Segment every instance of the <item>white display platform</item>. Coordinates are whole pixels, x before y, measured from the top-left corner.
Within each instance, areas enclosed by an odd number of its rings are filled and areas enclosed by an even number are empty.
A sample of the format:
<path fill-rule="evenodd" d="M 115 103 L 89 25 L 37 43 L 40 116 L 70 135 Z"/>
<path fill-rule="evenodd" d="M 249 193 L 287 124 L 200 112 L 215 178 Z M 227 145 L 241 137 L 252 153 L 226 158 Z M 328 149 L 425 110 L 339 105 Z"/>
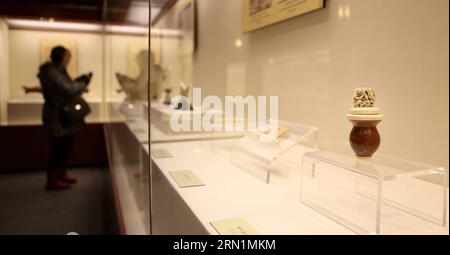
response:
<path fill-rule="evenodd" d="M 178 143 L 152 144 L 152 149 L 159 148 L 164 148 L 174 155 L 174 158 L 158 159 L 152 158 L 156 167 L 152 168 L 153 176 L 160 174 L 165 178 L 152 178 L 152 187 L 158 187 L 162 183 L 168 183 L 172 187 L 163 189 L 155 189 L 152 196 L 165 198 L 165 203 L 175 200 L 174 195 L 179 196 L 209 234 L 218 234 L 209 223 L 216 220 L 240 217 L 245 219 L 262 234 L 352 234 L 352 232 L 301 204 L 299 200 L 299 193 L 300 173 L 288 174 L 284 172 L 273 172 L 271 184 L 264 184 L 239 168 L 230 163 L 230 155 L 226 148 L 232 148 L 233 139 L 216 141 L 215 149 L 211 153 L 209 141 L 198 141 Z M 201 187 L 187 188 L 179 188 L 167 172 L 176 170 L 192 170 L 206 185 Z M 172 211 L 156 213 L 159 203 L 163 203 L 154 199 L 152 207 L 153 213 L 152 223 L 162 225 L 178 220 L 178 224 L 192 224 L 192 222 L 169 218 L 163 215 L 173 215 Z M 181 226 L 179 228 L 188 232 L 171 233 L 174 234 L 196 234 L 199 232 L 189 232 L 189 228 Z M 168 194 L 155 194 L 166 190 Z M 172 205 L 173 211 L 178 205 Z M 157 214 L 161 218 L 154 218 Z M 184 215 L 177 215 L 183 219 Z M 198 225 L 196 229 L 202 229 Z M 169 234 L 161 230 L 163 234 Z M 179 211 L 186 211 L 184 208 Z"/>
<path fill-rule="evenodd" d="M 159 129 L 165 133 L 171 135 L 184 135 L 186 132 L 180 131 L 176 132 L 172 130 L 170 123 L 171 118 L 173 114 L 177 112 L 177 110 L 173 109 L 168 105 L 163 104 L 154 102 L 152 102 L 150 107 L 152 123 Z M 184 116 L 188 116 L 190 120 L 192 127 L 193 118 L 197 118 L 201 119 L 202 113 L 199 113 L 191 111 L 180 111 Z M 145 107 L 149 107 L 144 105 L 143 111 L 145 112 Z M 202 133 L 204 132 L 198 131 L 197 133 Z M 194 133 L 192 132 L 187 132 L 188 133 Z M 143 115 L 146 116 L 148 115 Z M 148 121 L 148 116 L 147 119 Z"/>
<path fill-rule="evenodd" d="M 212 221 L 233 218 L 243 218 L 262 234 L 345 234 L 351 235 L 355 233 L 337 223 L 302 204 L 299 199 L 300 185 L 300 173 L 274 172 L 270 184 L 265 184 L 259 181 L 232 164 L 227 149 L 232 147 L 233 139 L 216 141 L 215 149 L 211 153 L 210 146 L 207 141 L 197 141 L 178 143 L 152 144 L 152 149 L 165 148 L 175 157 L 161 159 L 151 158 L 154 160 L 152 185 L 159 188 L 153 191 L 153 224 L 161 225 L 158 229 L 160 234 L 201 234 L 203 229 L 210 234 L 218 234 L 209 223 Z M 176 170 L 192 170 L 206 185 L 201 187 L 185 188 L 179 188 L 167 172 Z M 448 227 L 438 227 L 434 224 L 412 228 L 408 234 L 448 234 Z M 178 227 L 161 228 L 166 224 L 173 226 L 175 220 Z M 160 203 L 172 203 L 169 201 L 178 201 L 160 208 Z M 168 212 L 159 212 L 157 211 L 171 208 Z M 199 226 L 193 226 L 197 218 Z M 178 210 L 182 213 L 173 212 Z"/>
<path fill-rule="evenodd" d="M 220 139 L 235 138 L 244 136 L 244 132 L 233 132 L 207 133 L 183 134 L 175 135 L 166 133 L 161 130 L 153 124 L 151 124 L 151 142 L 154 143 L 180 142 L 183 141 L 206 140 L 213 139 Z"/>
<path fill-rule="evenodd" d="M 151 139 L 152 143 L 176 142 L 177 141 L 188 141 L 202 139 L 220 139 L 241 137 L 245 135 L 245 132 L 204 132 L 206 131 L 198 132 L 190 132 L 186 131 L 180 132 L 175 132 L 171 130 L 170 125 L 170 120 L 171 114 L 175 112 L 175 110 L 171 109 L 168 105 L 152 102 L 150 110 L 152 115 L 151 132 Z M 148 104 L 143 104 L 143 116 L 146 121 L 148 121 Z M 186 113 L 191 115 L 191 118 L 193 113 L 187 111 Z"/>
<path fill-rule="evenodd" d="M 296 235 L 307 234 L 339 234 L 351 235 L 355 233 L 300 202 L 300 196 L 301 172 L 273 169 L 270 184 L 262 183 L 251 175 L 231 163 L 231 150 L 239 139 L 234 137 L 232 132 L 227 138 L 223 133 L 214 134 L 208 133 L 184 134 L 167 134 L 154 125 L 150 125 L 151 145 L 152 149 L 165 149 L 175 157 L 169 158 L 152 158 L 151 186 L 153 191 L 151 200 L 152 220 L 152 234 L 218 234 L 209 222 L 233 218 L 243 218 L 261 234 L 292 234 Z M 144 152 L 150 155 L 148 140 L 148 123 L 144 116 L 128 116 L 125 122 L 129 129 L 140 143 Z M 190 170 L 204 182 L 205 186 L 186 188 L 179 188 L 168 172 L 179 170 Z M 448 234 L 448 228 L 437 227 L 433 225 L 423 225 L 410 230 L 409 234 Z M 312 150 L 306 146 L 304 150 L 295 150 L 304 153 Z"/>

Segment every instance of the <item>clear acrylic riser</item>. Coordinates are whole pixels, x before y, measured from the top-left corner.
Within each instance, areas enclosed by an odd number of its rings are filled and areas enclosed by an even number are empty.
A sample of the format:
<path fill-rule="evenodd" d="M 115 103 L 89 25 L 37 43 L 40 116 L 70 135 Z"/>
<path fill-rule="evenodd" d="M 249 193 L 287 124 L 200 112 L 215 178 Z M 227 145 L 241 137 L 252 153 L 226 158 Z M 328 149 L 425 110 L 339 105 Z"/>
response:
<path fill-rule="evenodd" d="M 235 143 L 231 152 L 231 162 L 264 183 L 270 183 L 270 176 L 272 171 L 276 169 L 281 171 L 298 172 L 301 170 L 301 158 L 304 153 L 316 150 L 318 145 L 318 128 L 280 120 L 277 126 L 287 128 L 287 132 L 282 136 L 271 142 L 262 142 L 256 134 L 252 131 L 247 132 L 247 135 L 240 139 Z"/>
<path fill-rule="evenodd" d="M 156 103 L 152 102 L 150 108 L 152 118 L 151 122 L 159 129 L 165 133 L 171 135 L 178 135 L 195 134 L 204 133 L 204 131 L 175 131 L 171 128 L 171 124 L 170 122 L 173 114 L 179 115 L 179 118 L 185 118 L 189 119 L 189 126 L 192 127 L 194 119 L 198 119 L 201 121 L 202 117 L 202 113 L 198 113 L 193 111 L 178 111 L 174 109 L 171 109 L 169 105 L 162 104 L 160 103 Z"/>
<path fill-rule="evenodd" d="M 151 140 L 156 143 L 165 142 L 201 140 L 211 140 L 211 147 L 214 147 L 214 141 L 216 140 L 243 137 L 246 132 L 233 130 L 229 131 L 225 130 L 225 126 L 230 123 L 235 125 L 240 121 L 236 121 L 229 122 L 222 120 L 217 123 L 210 123 L 210 129 L 204 129 L 202 121 L 206 114 L 204 113 L 212 110 L 188 111 L 180 111 L 172 109 L 167 105 L 152 101 L 150 109 L 152 115 L 151 120 L 153 131 Z M 200 121 L 201 125 L 201 129 L 196 131 L 192 130 L 181 130 L 177 131 L 173 130 L 170 123 L 173 116 L 180 121 L 184 118 L 189 121 L 189 127 L 192 128 L 194 121 Z M 143 111 L 147 113 L 143 117 L 148 121 L 148 104 L 143 104 Z M 239 120 L 242 122 L 245 120 Z"/>
<path fill-rule="evenodd" d="M 434 167 L 381 155 L 377 155 L 369 159 L 360 159 L 350 154 L 343 154 L 326 151 L 307 152 L 302 159 L 301 202 L 358 234 L 415 234 L 435 228 L 445 228 L 447 215 L 448 170 L 440 167 Z"/>

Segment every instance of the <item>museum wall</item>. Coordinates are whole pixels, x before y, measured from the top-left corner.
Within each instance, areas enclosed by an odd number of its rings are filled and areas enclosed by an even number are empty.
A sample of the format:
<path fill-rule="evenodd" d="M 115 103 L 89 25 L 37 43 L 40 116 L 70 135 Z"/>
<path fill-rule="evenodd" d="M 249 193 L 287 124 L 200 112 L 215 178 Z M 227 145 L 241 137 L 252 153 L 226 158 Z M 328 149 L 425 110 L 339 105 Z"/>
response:
<path fill-rule="evenodd" d="M 279 95 L 279 118 L 319 127 L 320 147 L 324 149 L 341 150 L 348 147 L 348 136 L 352 126 L 345 116 L 352 105 L 352 94 L 355 87 L 373 87 L 377 94 L 377 104 L 386 118 L 378 125 L 382 139 L 379 153 L 426 163 L 448 167 L 449 140 L 448 133 L 448 86 L 449 82 L 448 67 L 449 54 L 448 47 L 448 0 L 423 1 L 419 0 L 379 0 L 375 1 L 345 0 L 327 1 L 327 8 L 291 19 L 254 32 L 242 34 L 242 0 L 217 1 L 197 0 L 199 49 L 194 56 L 194 87 L 201 87 L 203 95 Z"/>
<path fill-rule="evenodd" d="M 105 91 L 111 91 L 111 94 L 106 94 L 115 98 L 122 98 L 124 96 L 115 92 L 119 85 L 114 77 L 114 72 L 120 72 L 128 74 L 128 54 L 130 45 L 138 45 L 136 46 L 148 45 L 148 41 L 145 36 L 115 35 L 110 35 L 106 36 L 105 41 L 110 43 L 110 52 L 113 54 L 106 54 L 105 63 L 111 63 L 111 68 L 103 68 L 104 44 L 102 34 L 95 33 L 63 32 L 20 30 L 11 29 L 9 33 L 10 43 L 10 73 L 11 81 L 10 98 L 21 98 L 24 94 L 21 86 L 39 84 L 36 74 L 40 59 L 40 50 L 41 40 L 46 39 L 66 39 L 75 41 L 76 47 L 78 74 L 80 74 L 92 71 L 94 74 L 89 93 L 86 94 L 86 98 L 102 100 L 103 87 L 105 83 Z M 31 94 L 26 97 L 41 97 L 37 94 L 33 95 Z M 109 82 L 102 81 L 108 76 Z"/>
<path fill-rule="evenodd" d="M 23 97 L 24 93 L 21 85 L 38 85 L 39 81 L 36 75 L 40 64 L 40 54 L 41 40 L 46 39 L 51 39 L 74 40 L 76 45 L 76 59 L 73 57 L 72 61 L 77 61 L 78 75 L 91 71 L 94 73 L 89 93 L 85 94 L 87 98 L 92 98 L 101 99 L 103 80 L 103 70 L 102 63 L 103 43 L 101 34 L 91 33 L 41 31 L 21 30 L 11 29 L 9 34 L 10 44 L 10 98 L 14 99 Z M 42 97 L 38 94 L 31 94 L 26 97 L 36 96 Z"/>

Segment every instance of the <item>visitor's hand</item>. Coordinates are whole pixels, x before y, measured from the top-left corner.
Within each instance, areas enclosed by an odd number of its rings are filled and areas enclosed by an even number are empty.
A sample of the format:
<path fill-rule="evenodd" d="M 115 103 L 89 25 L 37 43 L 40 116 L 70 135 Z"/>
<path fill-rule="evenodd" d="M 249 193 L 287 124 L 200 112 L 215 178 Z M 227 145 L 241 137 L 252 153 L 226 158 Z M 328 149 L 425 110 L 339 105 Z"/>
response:
<path fill-rule="evenodd" d="M 92 73 L 87 73 L 89 74 L 84 74 L 80 76 L 77 78 L 76 79 L 77 81 L 81 81 L 86 83 L 86 85 L 90 85 L 89 84 L 92 78 Z"/>

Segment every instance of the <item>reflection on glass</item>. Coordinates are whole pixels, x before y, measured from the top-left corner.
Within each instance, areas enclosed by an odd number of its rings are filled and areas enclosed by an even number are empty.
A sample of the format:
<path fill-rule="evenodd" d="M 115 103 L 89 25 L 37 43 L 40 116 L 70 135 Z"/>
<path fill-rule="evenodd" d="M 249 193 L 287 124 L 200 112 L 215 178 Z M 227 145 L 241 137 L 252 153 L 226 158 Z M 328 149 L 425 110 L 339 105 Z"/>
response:
<path fill-rule="evenodd" d="M 150 109 L 152 118 L 151 122 L 152 134 L 151 140 L 166 141 L 172 140 L 171 135 L 183 135 L 180 133 L 171 132 L 170 124 L 170 117 L 173 112 L 178 109 L 186 110 L 188 112 L 193 110 L 192 103 L 193 73 L 193 55 L 196 47 L 195 40 L 195 1 L 189 0 L 179 1 L 160 19 L 151 27 L 151 40 L 150 83 L 151 99 Z"/>
<path fill-rule="evenodd" d="M 89 72 L 93 73 L 88 89 L 83 95 L 92 110 L 85 120 L 90 125 L 100 126 L 104 129 L 109 165 L 117 203 L 119 225 L 123 225 L 121 234 L 150 234 L 149 166 L 148 125 L 145 107 L 148 103 L 149 71 L 149 59 L 155 59 L 150 56 L 149 37 L 149 0 L 116 0 L 106 2 L 100 7 L 105 15 L 99 17 L 93 22 L 86 21 L 72 22 L 59 20 L 59 17 L 41 17 L 22 19 L 0 17 L 0 120 L 2 125 L 42 125 L 43 96 L 37 75 L 40 65 L 49 61 L 50 51 L 59 44 L 71 52 L 71 59 L 64 71 L 64 77 L 73 79 Z M 83 112 L 87 108 L 83 103 L 76 102 L 69 107 L 77 113 Z M 97 136 L 103 141 L 102 133 Z"/>
<path fill-rule="evenodd" d="M 149 97 L 147 96 L 148 74 L 148 50 L 141 50 L 136 57 L 136 61 L 139 67 L 139 72 L 138 76 L 133 78 L 119 72 L 116 72 L 116 77 L 118 81 L 121 88 L 117 92 L 124 92 L 126 95 L 125 100 L 128 101 L 145 100 Z"/>
<path fill-rule="evenodd" d="M 347 19 L 349 18 L 351 14 L 351 10 L 349 5 L 340 5 L 338 8 L 338 17 L 341 19 Z"/>
<path fill-rule="evenodd" d="M 148 30 L 149 20 L 149 1 L 132 1 L 121 25 L 117 25 L 105 30 L 105 92 L 107 117 L 109 121 L 106 130 L 110 167 L 117 191 L 117 199 L 120 206 L 120 212 L 126 234 L 151 234 L 150 217 L 150 201 L 149 182 L 150 178 L 149 159 L 149 137 L 147 109 L 149 94 L 149 69 L 152 70 L 154 58 L 149 46 Z M 117 2 L 126 3 L 130 1 L 108 1 L 108 13 L 112 15 Z"/>
<path fill-rule="evenodd" d="M 349 18 L 351 14 L 351 11 L 349 6 L 347 4 L 344 9 L 344 16 L 347 18 Z"/>
<path fill-rule="evenodd" d="M 238 38 L 238 39 L 235 40 L 235 44 L 236 48 L 241 48 L 243 43 L 242 44 L 242 40 Z"/>

